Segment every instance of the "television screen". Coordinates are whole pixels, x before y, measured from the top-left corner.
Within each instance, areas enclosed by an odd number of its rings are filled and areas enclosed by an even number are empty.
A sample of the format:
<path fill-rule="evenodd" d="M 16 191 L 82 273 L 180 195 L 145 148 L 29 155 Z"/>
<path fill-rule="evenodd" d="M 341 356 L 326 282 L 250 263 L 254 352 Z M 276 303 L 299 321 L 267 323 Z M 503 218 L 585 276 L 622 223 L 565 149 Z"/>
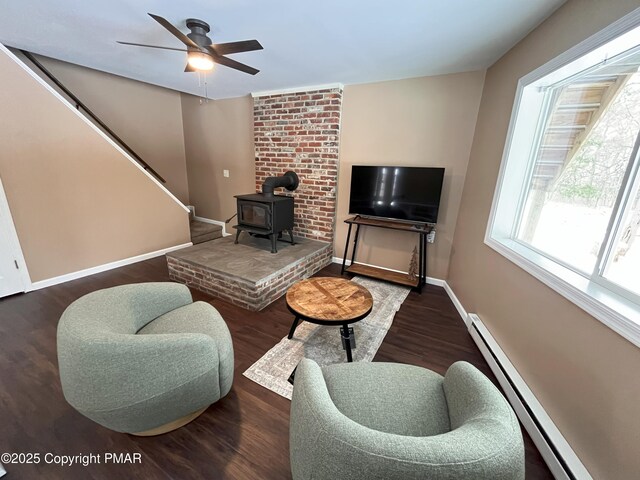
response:
<path fill-rule="evenodd" d="M 444 175 L 444 168 L 425 167 L 361 166 L 352 166 L 350 200 L 349 213 L 354 214 L 436 224 Z"/>

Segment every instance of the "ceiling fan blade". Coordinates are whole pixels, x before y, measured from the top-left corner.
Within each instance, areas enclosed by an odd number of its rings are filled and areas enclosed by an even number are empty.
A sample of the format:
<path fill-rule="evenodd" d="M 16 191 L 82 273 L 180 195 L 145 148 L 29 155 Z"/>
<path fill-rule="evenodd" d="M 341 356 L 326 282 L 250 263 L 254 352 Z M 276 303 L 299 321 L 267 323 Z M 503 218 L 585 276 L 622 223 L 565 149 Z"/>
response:
<path fill-rule="evenodd" d="M 183 43 L 189 47 L 200 49 L 201 47 L 188 37 L 184 34 L 168 21 L 162 17 L 149 13 L 147 14 L 150 16 L 171 33 Z"/>
<path fill-rule="evenodd" d="M 189 63 L 187 63 L 184 72 L 186 73 L 198 71 L 196 69 L 192 67 Z"/>
<path fill-rule="evenodd" d="M 263 46 L 256 40 L 247 40 L 245 41 L 241 41 L 225 43 L 211 45 L 219 55 L 224 55 L 245 52 L 259 50 L 263 49 Z"/>
<path fill-rule="evenodd" d="M 170 47 L 159 46 L 143 44 L 127 42 L 119 41 L 117 41 L 117 43 L 125 45 L 129 45 L 136 46 L 152 48 L 169 50 L 185 52 L 189 52 L 188 51 L 187 49 L 182 49 Z"/>
<path fill-rule="evenodd" d="M 213 61 L 219 64 L 253 75 L 258 74 L 259 70 L 249 66 L 228 58 L 218 54 L 210 45 L 208 49 L 213 59 Z"/>

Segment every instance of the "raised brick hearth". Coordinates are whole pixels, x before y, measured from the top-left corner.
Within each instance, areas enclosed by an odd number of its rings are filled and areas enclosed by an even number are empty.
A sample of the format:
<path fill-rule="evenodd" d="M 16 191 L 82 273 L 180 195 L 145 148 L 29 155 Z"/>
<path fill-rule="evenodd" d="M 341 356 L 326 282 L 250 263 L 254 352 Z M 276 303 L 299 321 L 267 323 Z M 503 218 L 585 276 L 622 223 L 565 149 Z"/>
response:
<path fill-rule="evenodd" d="M 247 236 L 243 237 L 238 245 L 234 245 L 231 237 L 201 244 L 167 254 L 167 259 L 170 278 L 249 310 L 259 311 L 283 295 L 290 286 L 297 281 L 309 277 L 331 263 L 332 245 L 326 243 L 303 239 L 296 245 L 281 244 L 278 254 L 270 254 L 270 244 L 268 240 Z"/>
<path fill-rule="evenodd" d="M 331 262 L 336 211 L 337 185 L 342 97 L 342 87 L 311 89 L 307 91 L 254 96 L 254 123 L 256 191 L 260 192 L 265 178 L 279 176 L 290 170 L 296 172 L 301 182 L 294 193 L 276 191 L 295 197 L 293 233 L 298 243 L 294 245 L 278 242 L 277 253 L 271 253 L 269 240 L 242 235 L 239 245 L 234 245 L 231 237 L 198 245 L 167 254 L 170 278 L 253 311 L 262 309 L 284 294 L 291 285 L 314 274 Z"/>

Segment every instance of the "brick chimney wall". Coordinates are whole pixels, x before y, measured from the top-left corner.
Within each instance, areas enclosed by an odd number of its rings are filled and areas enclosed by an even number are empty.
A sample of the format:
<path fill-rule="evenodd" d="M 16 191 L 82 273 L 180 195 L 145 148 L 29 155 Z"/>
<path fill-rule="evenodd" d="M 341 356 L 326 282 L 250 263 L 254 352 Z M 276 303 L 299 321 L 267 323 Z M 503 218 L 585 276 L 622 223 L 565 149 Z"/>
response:
<path fill-rule="evenodd" d="M 342 104 L 342 88 L 332 88 L 254 97 L 254 134 L 255 146 L 256 190 L 261 191 L 262 184 L 267 177 L 281 175 L 291 169 L 300 176 L 300 185 L 293 195 L 295 199 L 295 215 L 294 232 L 297 236 L 329 242 L 333 242 L 336 207 L 336 198 L 340 133 L 340 120 Z M 289 193 L 279 188 L 276 193 Z"/>

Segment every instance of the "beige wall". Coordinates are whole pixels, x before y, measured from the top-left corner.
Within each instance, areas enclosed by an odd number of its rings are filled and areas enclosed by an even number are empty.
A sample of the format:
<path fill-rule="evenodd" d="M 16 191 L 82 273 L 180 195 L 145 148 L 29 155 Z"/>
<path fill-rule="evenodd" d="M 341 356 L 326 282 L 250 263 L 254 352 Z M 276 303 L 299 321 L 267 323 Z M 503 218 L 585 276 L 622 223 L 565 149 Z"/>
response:
<path fill-rule="evenodd" d="M 335 255 L 342 257 L 347 228 L 344 222 L 348 215 L 351 168 L 352 164 L 379 165 L 427 166 L 446 167 L 435 243 L 428 246 L 428 276 L 447 279 L 450 252 L 484 80 L 484 71 L 427 77 L 370 84 L 345 86 L 343 100 L 335 248 Z M 408 270 L 412 250 L 417 243 L 417 235 L 380 229 L 366 228 L 361 230 L 357 261 L 404 271 Z"/>
<path fill-rule="evenodd" d="M 188 215 L 172 198 L 98 134 L 71 110 L 64 105 L 3 52 L 0 51 L 0 174 L 32 281 L 38 281 L 172 246 L 189 242 Z"/>
<path fill-rule="evenodd" d="M 196 216 L 222 221 L 236 213 L 235 195 L 255 192 L 255 171 L 253 129 L 253 99 L 249 96 L 200 103 L 200 98 L 182 93 L 182 106 L 188 177 L 191 203 L 196 207 Z M 225 169 L 229 170 L 230 175 L 227 179 L 222 175 Z"/>
<path fill-rule="evenodd" d="M 640 5 L 638 1 L 622 1 L 570 0 L 488 70 L 453 245 L 449 282 L 467 311 L 478 313 L 595 479 L 625 480 L 638 477 L 640 470 L 640 374 L 640 350 L 574 305 L 486 246 L 483 241 L 504 145 L 518 79 Z"/>
<path fill-rule="evenodd" d="M 84 103 L 146 162 L 166 180 L 165 187 L 186 205 L 189 201 L 180 96 L 178 92 L 45 57 L 37 58 L 73 93 Z"/>

